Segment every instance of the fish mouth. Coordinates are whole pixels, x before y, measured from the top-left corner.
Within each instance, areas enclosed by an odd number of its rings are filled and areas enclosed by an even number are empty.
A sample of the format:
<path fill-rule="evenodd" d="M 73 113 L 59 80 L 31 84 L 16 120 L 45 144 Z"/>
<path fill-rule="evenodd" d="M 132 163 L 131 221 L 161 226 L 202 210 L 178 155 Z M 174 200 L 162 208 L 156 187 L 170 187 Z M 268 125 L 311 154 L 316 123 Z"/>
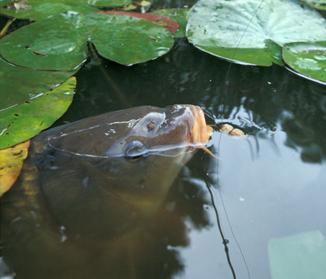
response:
<path fill-rule="evenodd" d="M 212 127 L 208 126 L 206 122 L 203 110 L 198 106 L 192 105 L 190 107 L 193 117 L 194 120 L 190 136 L 190 142 L 195 145 L 203 145 L 207 144 L 209 139 L 212 135 L 213 131 Z"/>

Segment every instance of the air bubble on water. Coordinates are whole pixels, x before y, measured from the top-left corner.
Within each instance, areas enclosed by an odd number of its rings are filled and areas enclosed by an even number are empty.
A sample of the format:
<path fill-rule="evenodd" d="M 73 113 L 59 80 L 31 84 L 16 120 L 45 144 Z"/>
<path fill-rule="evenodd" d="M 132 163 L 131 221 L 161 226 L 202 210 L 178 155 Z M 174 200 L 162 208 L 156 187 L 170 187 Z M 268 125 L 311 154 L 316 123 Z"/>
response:
<path fill-rule="evenodd" d="M 208 211 L 210 209 L 209 205 L 205 204 L 204 203 L 203 208 L 204 210 Z"/>
<path fill-rule="evenodd" d="M 60 241 L 63 242 L 65 242 L 67 239 L 67 235 L 65 233 L 66 229 L 65 226 L 61 225 L 59 228 L 60 237 Z"/>

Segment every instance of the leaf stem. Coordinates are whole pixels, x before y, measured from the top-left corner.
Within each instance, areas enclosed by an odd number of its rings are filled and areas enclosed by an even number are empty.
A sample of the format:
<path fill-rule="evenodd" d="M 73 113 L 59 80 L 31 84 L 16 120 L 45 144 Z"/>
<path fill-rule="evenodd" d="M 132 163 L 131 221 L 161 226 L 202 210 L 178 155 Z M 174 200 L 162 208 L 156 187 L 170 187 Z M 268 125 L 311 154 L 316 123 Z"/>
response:
<path fill-rule="evenodd" d="M 8 20 L 5 25 L 0 32 L 0 40 L 3 36 L 4 37 L 8 30 L 10 26 L 16 19 L 17 18 L 12 18 Z"/>

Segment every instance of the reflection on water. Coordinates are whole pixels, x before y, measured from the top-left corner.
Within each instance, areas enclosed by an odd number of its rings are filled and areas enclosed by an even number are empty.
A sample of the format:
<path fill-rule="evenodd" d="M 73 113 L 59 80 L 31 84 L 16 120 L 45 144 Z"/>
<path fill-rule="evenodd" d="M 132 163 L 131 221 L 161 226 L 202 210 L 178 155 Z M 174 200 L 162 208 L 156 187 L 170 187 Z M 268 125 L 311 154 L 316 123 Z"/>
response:
<path fill-rule="evenodd" d="M 29 231 L 18 232 L 24 239 L 16 239 L 14 234 L 3 240 L 5 262 L 18 278 L 37 278 L 37 272 L 49 272 L 35 263 L 43 259 L 52 273 L 60 264 L 64 266 L 63 274 L 69 278 L 79 278 L 83 275 L 95 278 L 117 278 L 114 274 L 124 274 L 124 278 L 220 278 L 283 279 L 278 271 L 283 269 L 275 260 L 283 249 L 298 249 L 283 261 L 294 269 L 300 263 L 300 236 L 318 231 L 316 242 L 312 236 L 306 247 L 317 245 L 326 235 L 326 225 L 323 214 L 325 210 L 326 150 L 326 88 L 297 77 L 280 67 L 261 68 L 232 65 L 200 52 L 181 40 L 169 54 L 155 61 L 129 68 L 94 59 L 78 74 L 78 92 L 71 108 L 60 122 L 71 121 L 104 112 L 145 104 L 163 106 L 176 103 L 186 103 L 199 104 L 213 116 L 216 123 L 229 122 L 241 127 L 249 134 L 245 137 L 237 138 L 215 132 L 212 141 L 212 148 L 218 157 L 217 161 L 200 152 L 183 168 L 158 212 L 141 230 L 115 241 L 109 237 L 98 241 L 86 240 L 77 235 L 67 233 L 59 246 L 29 247 Z M 324 267 L 310 258 L 312 278 L 318 278 Z M 8 243 L 15 246 L 15 254 L 5 250 Z M 287 274 L 289 279 L 296 278 L 295 271 L 290 269 Z M 310 250 L 323 254 L 325 247 L 324 243 L 320 249 Z M 27 271 L 34 276 L 23 276 Z M 309 263 L 305 270 L 309 272 Z M 281 244 L 276 244 L 277 238 Z"/>

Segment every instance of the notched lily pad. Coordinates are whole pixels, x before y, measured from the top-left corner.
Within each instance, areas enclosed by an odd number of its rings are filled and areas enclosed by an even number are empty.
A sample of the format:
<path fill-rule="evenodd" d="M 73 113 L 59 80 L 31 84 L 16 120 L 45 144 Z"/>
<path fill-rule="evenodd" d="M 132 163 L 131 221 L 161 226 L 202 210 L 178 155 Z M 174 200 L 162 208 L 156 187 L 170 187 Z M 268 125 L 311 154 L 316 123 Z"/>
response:
<path fill-rule="evenodd" d="M 11 187 L 15 182 L 19 175 L 24 161 L 28 155 L 29 141 L 27 141 L 22 143 L 6 149 L 0 149 L 0 197 L 11 188 Z"/>
<path fill-rule="evenodd" d="M 287 65 L 291 67 L 294 71 L 299 73 L 303 76 L 326 84 L 326 40 L 325 42 L 305 43 L 293 43 L 285 45 L 283 49 L 283 58 Z"/>
<path fill-rule="evenodd" d="M 156 58 L 163 55 L 170 50 L 173 45 L 174 41 L 173 35 L 165 28 L 147 19 L 138 18 L 126 12 L 120 12 L 120 14 L 107 14 L 96 12 L 92 12 L 84 15 L 79 14 L 68 16 L 65 14 L 58 15 L 51 18 L 33 23 L 18 30 L 4 37 L 0 42 L 0 54 L 8 61 L 16 65 L 33 68 L 39 70 L 54 70 L 58 71 L 77 70 L 87 58 L 87 42 L 92 42 L 98 51 L 103 57 L 124 65 L 130 65 L 145 62 Z M 176 24 L 173 20 L 169 20 Z"/>
<path fill-rule="evenodd" d="M 152 60 L 165 54 L 172 48 L 174 42 L 173 35 L 165 28 L 147 20 L 125 15 L 105 14 L 98 13 L 91 16 L 85 17 L 85 26 L 87 26 L 88 34 L 88 40 L 93 43 L 101 56 L 108 59 L 124 65 L 131 65 Z"/>
<path fill-rule="evenodd" d="M 286 44 L 293 42 L 301 42 L 322 41 L 326 40 L 326 20 L 317 12 L 306 7 L 301 7 L 298 2 L 289 0 L 268 0 L 264 1 L 248 0 L 200 0 L 190 11 L 187 27 L 187 36 L 190 42 L 200 49 L 216 56 L 225 58 L 234 62 L 245 64 L 269 66 L 274 62 L 280 65 L 281 47 Z"/>
<path fill-rule="evenodd" d="M 0 148 L 5 148 L 29 139 L 50 126 L 60 117 L 61 117 L 68 108 L 72 101 L 76 85 L 76 79 L 72 77 L 58 87 L 50 91 L 42 93 L 38 96 L 24 102 L 0 111 Z"/>

